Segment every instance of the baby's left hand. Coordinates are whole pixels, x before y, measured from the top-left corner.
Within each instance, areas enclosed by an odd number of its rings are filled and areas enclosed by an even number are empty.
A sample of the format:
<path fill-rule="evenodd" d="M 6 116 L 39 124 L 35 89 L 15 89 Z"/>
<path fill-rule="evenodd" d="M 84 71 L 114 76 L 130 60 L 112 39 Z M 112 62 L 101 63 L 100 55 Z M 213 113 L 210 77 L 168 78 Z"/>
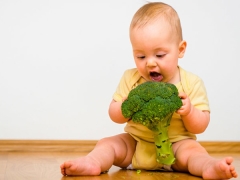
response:
<path fill-rule="evenodd" d="M 178 96 L 182 99 L 182 103 L 183 105 L 175 112 L 182 116 L 186 116 L 190 113 L 192 108 L 192 104 L 191 104 L 190 100 L 186 94 L 182 92 L 180 92 Z"/>

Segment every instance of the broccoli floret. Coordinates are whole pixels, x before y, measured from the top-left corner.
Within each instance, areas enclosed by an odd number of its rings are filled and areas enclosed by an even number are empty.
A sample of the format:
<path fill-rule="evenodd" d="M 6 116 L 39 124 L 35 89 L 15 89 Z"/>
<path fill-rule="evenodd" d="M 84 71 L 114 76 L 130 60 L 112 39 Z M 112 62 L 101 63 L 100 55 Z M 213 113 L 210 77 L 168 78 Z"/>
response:
<path fill-rule="evenodd" d="M 153 132 L 154 136 L 154 140 L 156 148 L 157 159 L 156 159 L 158 163 L 169 165 L 174 164 L 175 160 L 174 154 L 172 148 L 172 144 L 169 140 L 168 133 L 168 129 L 173 113 L 182 106 L 182 102 L 178 95 L 178 91 L 175 85 L 169 83 L 149 81 L 139 85 L 135 88 L 131 90 L 129 94 L 127 99 L 123 102 L 121 107 L 123 116 L 126 118 L 132 119 L 134 123 L 140 123 L 148 128 Z"/>

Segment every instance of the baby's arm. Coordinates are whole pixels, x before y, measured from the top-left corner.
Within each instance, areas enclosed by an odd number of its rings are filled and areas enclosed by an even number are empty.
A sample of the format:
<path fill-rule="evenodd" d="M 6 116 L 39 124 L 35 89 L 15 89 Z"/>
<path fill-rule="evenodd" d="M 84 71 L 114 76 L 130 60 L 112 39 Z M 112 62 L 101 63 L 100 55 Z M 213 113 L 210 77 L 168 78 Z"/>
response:
<path fill-rule="evenodd" d="M 111 104 L 110 102 L 109 111 L 109 115 L 112 120 L 113 121 L 117 123 L 120 123 L 121 124 L 126 122 L 130 119 L 125 118 L 122 114 L 121 108 L 122 102 L 118 102 L 114 100 L 112 100 Z M 123 100 L 125 100 L 124 98 Z"/>
<path fill-rule="evenodd" d="M 181 115 L 183 122 L 187 130 L 192 133 L 197 134 L 204 132 L 208 125 L 210 120 L 210 115 L 209 111 L 203 111 L 194 107 L 191 103 L 189 97 L 184 93 L 179 93 L 179 96 L 182 100 L 183 106 L 178 110 L 175 112 Z"/>

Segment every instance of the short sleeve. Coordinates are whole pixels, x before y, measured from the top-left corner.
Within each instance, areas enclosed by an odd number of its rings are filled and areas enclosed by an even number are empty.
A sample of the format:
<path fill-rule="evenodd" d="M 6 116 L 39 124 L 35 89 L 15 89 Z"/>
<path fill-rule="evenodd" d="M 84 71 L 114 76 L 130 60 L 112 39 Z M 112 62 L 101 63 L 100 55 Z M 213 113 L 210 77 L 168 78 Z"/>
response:
<path fill-rule="evenodd" d="M 201 78 L 194 74 L 190 72 L 183 70 L 185 69 L 180 68 L 181 82 L 182 88 L 181 90 L 187 94 L 190 99 L 193 106 L 201 110 L 209 111 L 210 113 L 209 101 L 207 95 L 206 89 L 204 83 Z"/>
<path fill-rule="evenodd" d="M 210 111 L 209 103 L 208 99 L 207 94 L 204 83 L 203 82 L 201 79 L 199 79 L 193 83 L 192 90 L 191 88 L 188 95 L 190 99 L 192 104 L 193 104 L 193 106 L 201 110 L 202 110 Z"/>
<path fill-rule="evenodd" d="M 143 81 L 141 77 L 136 68 L 131 69 L 127 70 L 126 70 L 123 75 L 117 87 L 116 91 L 113 95 L 113 100 L 118 101 L 122 101 L 123 98 L 127 97 L 130 91 L 140 83 Z"/>

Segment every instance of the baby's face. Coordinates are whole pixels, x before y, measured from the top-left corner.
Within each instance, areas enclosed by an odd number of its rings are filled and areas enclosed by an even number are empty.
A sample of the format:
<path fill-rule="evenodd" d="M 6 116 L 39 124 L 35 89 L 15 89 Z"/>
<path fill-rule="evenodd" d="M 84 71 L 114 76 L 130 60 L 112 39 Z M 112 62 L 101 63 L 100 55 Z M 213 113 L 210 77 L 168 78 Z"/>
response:
<path fill-rule="evenodd" d="M 130 31 L 130 39 L 132 44 L 134 59 L 139 72 L 147 81 L 159 81 L 172 83 L 174 84 L 180 81 L 179 71 L 178 67 L 179 49 L 179 44 L 181 44 L 176 36 L 173 32 L 169 24 L 163 20 L 157 20 L 140 27 L 136 27 Z"/>

